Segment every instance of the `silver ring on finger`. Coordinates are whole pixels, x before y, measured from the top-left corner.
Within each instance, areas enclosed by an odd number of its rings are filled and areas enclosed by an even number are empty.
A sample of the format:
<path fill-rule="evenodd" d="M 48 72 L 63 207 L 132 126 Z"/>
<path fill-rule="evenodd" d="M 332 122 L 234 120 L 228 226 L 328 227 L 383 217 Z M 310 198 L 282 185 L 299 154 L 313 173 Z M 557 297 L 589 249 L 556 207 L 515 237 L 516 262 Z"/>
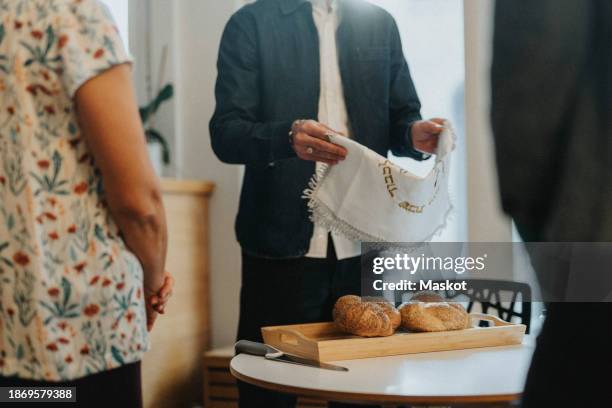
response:
<path fill-rule="evenodd" d="M 312 147 L 308 147 L 306 150 L 307 154 L 312 155 L 314 153 L 314 149 Z"/>

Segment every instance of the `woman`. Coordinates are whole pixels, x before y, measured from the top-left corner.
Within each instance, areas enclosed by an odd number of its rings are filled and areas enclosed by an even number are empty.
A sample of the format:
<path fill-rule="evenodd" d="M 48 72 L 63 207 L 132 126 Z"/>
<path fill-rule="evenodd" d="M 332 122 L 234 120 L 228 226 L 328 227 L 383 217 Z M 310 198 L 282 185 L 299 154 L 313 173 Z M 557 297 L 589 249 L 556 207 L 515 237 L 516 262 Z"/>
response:
<path fill-rule="evenodd" d="M 151 329 L 157 313 L 163 311 L 173 283 L 164 272 L 166 249 L 166 227 L 159 185 L 148 157 L 130 77 L 130 61 L 108 12 L 95 0 L 20 0 L 0 3 L 0 386 L 77 386 L 77 400 L 84 406 L 96 406 L 111 403 L 121 407 L 141 406 L 140 383 L 140 361 L 148 347 L 147 328 Z"/>

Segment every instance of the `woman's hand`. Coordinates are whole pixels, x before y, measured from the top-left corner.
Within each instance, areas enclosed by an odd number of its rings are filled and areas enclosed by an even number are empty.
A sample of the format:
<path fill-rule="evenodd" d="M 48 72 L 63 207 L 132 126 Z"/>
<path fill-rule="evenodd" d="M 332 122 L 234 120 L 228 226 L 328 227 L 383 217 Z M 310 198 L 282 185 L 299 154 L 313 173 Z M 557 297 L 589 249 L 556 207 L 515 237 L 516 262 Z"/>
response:
<path fill-rule="evenodd" d="M 166 305 L 173 292 L 174 285 L 175 281 L 172 275 L 167 271 L 164 274 L 164 281 L 162 286 L 157 292 L 151 296 L 151 302 L 154 309 L 160 314 L 164 314 Z"/>
<path fill-rule="evenodd" d="M 145 293 L 147 320 L 147 327 L 148 331 L 151 331 L 153 327 L 158 314 L 164 314 L 167 303 L 172 294 L 175 280 L 170 273 L 166 271 L 164 274 L 164 278 L 162 286 L 156 291 L 150 291 L 145 288 Z"/>

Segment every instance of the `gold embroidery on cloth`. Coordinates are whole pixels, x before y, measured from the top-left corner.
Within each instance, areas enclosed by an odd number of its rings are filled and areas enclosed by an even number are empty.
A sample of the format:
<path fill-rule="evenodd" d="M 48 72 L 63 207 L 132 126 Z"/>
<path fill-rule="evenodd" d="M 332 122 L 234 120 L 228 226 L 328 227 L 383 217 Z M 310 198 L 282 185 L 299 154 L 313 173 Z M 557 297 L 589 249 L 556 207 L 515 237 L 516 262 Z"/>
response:
<path fill-rule="evenodd" d="M 407 201 L 402 201 L 397 205 L 404 210 L 412 213 L 419 214 L 423 213 L 425 207 L 432 204 L 438 194 L 440 187 L 438 182 L 440 174 L 445 172 L 444 166 L 442 163 L 442 167 L 434 169 L 435 173 L 434 190 L 431 198 L 427 202 L 426 204 L 419 205 L 411 203 Z M 392 173 L 392 167 L 396 165 L 388 160 L 379 163 L 377 167 L 382 167 L 382 174 L 388 192 L 391 198 L 395 198 L 395 194 L 398 189 L 394 180 Z M 400 174 L 407 174 L 406 170 L 400 168 L 399 170 Z"/>

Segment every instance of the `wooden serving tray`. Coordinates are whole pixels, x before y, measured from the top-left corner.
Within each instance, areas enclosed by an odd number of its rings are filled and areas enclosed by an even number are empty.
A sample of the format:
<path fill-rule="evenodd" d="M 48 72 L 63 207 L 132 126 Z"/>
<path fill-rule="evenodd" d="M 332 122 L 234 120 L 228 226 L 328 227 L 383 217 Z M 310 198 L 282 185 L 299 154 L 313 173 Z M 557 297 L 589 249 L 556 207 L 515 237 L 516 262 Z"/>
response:
<path fill-rule="evenodd" d="M 348 335 L 339 331 L 333 322 L 262 327 L 262 334 L 265 343 L 287 353 L 324 362 L 418 353 L 522 344 L 526 325 L 506 322 L 492 315 L 471 313 L 472 328 L 454 331 L 417 333 L 400 330 L 391 336 L 370 338 Z M 491 327 L 475 327 L 480 319 L 492 322 Z"/>

